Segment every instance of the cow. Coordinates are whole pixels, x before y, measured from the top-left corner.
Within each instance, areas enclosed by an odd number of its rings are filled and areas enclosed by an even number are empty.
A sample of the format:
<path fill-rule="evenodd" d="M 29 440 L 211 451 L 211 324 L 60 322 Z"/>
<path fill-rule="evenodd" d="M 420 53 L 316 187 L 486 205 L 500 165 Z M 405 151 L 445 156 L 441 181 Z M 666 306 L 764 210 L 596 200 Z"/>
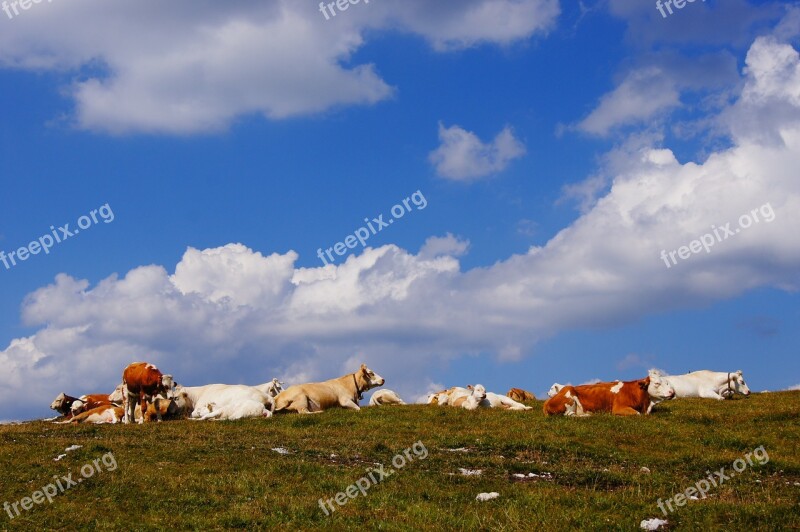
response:
<path fill-rule="evenodd" d="M 470 385 L 462 389 L 458 389 L 449 395 L 446 403 L 452 406 L 466 408 L 471 410 L 479 407 L 486 408 L 497 408 L 513 410 L 531 410 L 532 408 L 516 401 L 506 396 L 486 391 L 484 386 L 479 384 L 474 386 Z M 469 393 L 465 394 L 459 390 L 464 390 Z"/>
<path fill-rule="evenodd" d="M 383 389 L 375 392 L 370 399 L 369 404 L 370 406 L 391 405 L 404 405 L 406 404 L 399 396 L 396 392 L 388 389 Z"/>
<path fill-rule="evenodd" d="M 356 372 L 323 382 L 294 385 L 281 392 L 275 399 L 275 413 L 292 412 L 307 414 L 321 412 L 327 409 L 338 407 L 354 410 L 360 410 L 359 403 L 363 393 L 375 387 L 382 386 L 386 381 L 370 369 L 364 363 Z"/>
<path fill-rule="evenodd" d="M 74 416 L 69 420 L 61 423 L 81 423 L 108 424 L 118 423 L 122 420 L 124 413 L 123 407 L 107 404 L 78 414 Z M 140 418 L 140 411 L 136 410 L 139 415 L 135 417 Z"/>
<path fill-rule="evenodd" d="M 531 401 L 535 401 L 536 399 L 535 395 L 530 392 L 524 390 L 519 388 L 511 388 L 506 396 L 517 402 Z"/>
<path fill-rule="evenodd" d="M 690 397 L 695 397 L 721 400 L 732 397 L 737 393 L 747 396 L 751 393 L 744 380 L 742 371 L 730 372 L 715 372 L 707 370 L 701 370 L 682 375 L 664 375 L 660 370 L 651 369 L 649 373 L 651 377 L 658 376 L 667 381 L 675 388 L 677 398 Z"/>
<path fill-rule="evenodd" d="M 50 408 L 65 417 L 70 418 L 72 414 L 71 413 L 71 408 L 74 403 L 78 398 L 73 397 L 66 394 L 67 393 L 62 392 L 57 396 L 55 400 L 51 403 Z"/>
<path fill-rule="evenodd" d="M 432 404 L 441 406 L 445 406 L 449 404 L 453 401 L 461 397 L 466 397 L 472 394 L 473 389 L 471 385 L 465 388 L 461 387 L 452 387 L 448 389 L 433 393 L 428 396 L 428 404 Z"/>
<path fill-rule="evenodd" d="M 124 369 L 122 378 L 124 415 L 123 423 L 129 424 L 134 417 L 135 405 L 140 402 L 142 412 L 147 410 L 147 402 L 157 395 L 161 395 L 164 399 L 168 399 L 175 385 L 171 375 L 164 374 L 154 365 L 143 362 L 137 362 L 129 365 Z M 161 422 L 161 414 L 157 411 L 157 420 Z M 144 416 L 140 423 L 147 421 L 147 416 Z"/>
<path fill-rule="evenodd" d="M 192 420 L 206 420 L 210 419 L 221 420 L 237 420 L 246 418 L 261 417 L 271 417 L 272 413 L 262 402 L 250 399 L 246 399 L 239 402 L 220 405 L 214 402 L 198 407 L 193 413 Z"/>
<path fill-rule="evenodd" d="M 270 394 L 262 391 L 261 386 L 211 384 L 206 386 L 188 387 L 178 385 L 175 389 L 175 395 L 180 396 L 185 403 L 186 410 L 191 412 L 191 419 L 203 419 L 222 418 L 227 419 L 228 412 L 235 412 L 239 405 L 248 404 L 252 407 L 252 402 L 256 402 L 269 412 L 274 408 L 274 399 Z M 256 414 L 252 414 L 257 409 L 253 408 L 246 409 L 253 415 L 245 415 L 236 418 L 262 416 L 261 410 Z M 207 414 L 219 412 L 212 416 Z M 208 405 L 214 405 L 211 409 Z"/>
<path fill-rule="evenodd" d="M 659 400 L 671 399 L 675 396 L 675 392 L 671 385 L 657 377 L 649 376 L 643 379 L 624 382 L 620 381 L 578 386 L 565 386 L 556 395 L 545 402 L 543 408 L 545 415 L 564 415 L 582 416 L 597 412 L 609 412 L 615 415 L 625 416 L 649 414 L 652 399 Z"/>
<path fill-rule="evenodd" d="M 487 392 L 484 400 L 479 406 L 485 407 L 506 409 L 513 410 L 531 410 L 532 408 L 521 403 L 509 397 L 491 392 Z"/>
<path fill-rule="evenodd" d="M 112 404 L 116 406 L 121 406 L 123 402 L 122 387 L 121 384 L 110 394 L 90 394 L 84 395 L 74 401 L 70 409 L 73 416 L 78 414 L 98 407 Z"/>
<path fill-rule="evenodd" d="M 557 383 L 554 383 L 549 390 L 547 394 L 551 398 L 555 396 L 565 385 Z"/>
<path fill-rule="evenodd" d="M 469 395 L 455 398 L 449 405 L 459 408 L 463 408 L 467 410 L 476 410 L 486 399 L 486 388 L 484 388 L 482 384 L 477 384 L 471 387 L 472 389 Z"/>

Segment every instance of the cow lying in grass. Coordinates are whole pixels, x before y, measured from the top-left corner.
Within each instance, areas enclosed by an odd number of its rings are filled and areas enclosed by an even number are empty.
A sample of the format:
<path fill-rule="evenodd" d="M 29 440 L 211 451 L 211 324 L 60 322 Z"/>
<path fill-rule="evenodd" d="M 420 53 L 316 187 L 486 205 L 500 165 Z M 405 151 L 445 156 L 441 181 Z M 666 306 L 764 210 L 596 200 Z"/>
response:
<path fill-rule="evenodd" d="M 521 403 L 527 401 L 535 401 L 536 399 L 534 394 L 525 390 L 518 388 L 511 388 L 506 396 L 515 401 Z"/>
<path fill-rule="evenodd" d="M 146 414 L 142 416 L 140 403 L 135 404 L 134 415 L 133 419 L 140 423 L 145 421 L 150 422 L 159 418 L 166 419 L 178 419 L 186 416 L 185 405 L 185 398 L 179 396 L 167 399 L 157 397 L 151 402 L 147 403 Z M 74 415 L 71 419 L 56 423 L 79 423 L 112 424 L 121 422 L 124 415 L 124 407 L 113 404 L 105 404 Z"/>
<path fill-rule="evenodd" d="M 467 397 L 480 397 L 476 407 L 489 408 L 497 408 L 513 410 L 529 410 L 533 408 L 502 395 L 486 391 L 482 385 L 473 386 L 469 384 L 466 388 L 458 387 L 454 387 L 430 395 L 428 399 L 428 404 L 436 404 L 442 406 L 448 405 L 451 406 L 462 407 Z M 483 391 L 475 395 L 475 390 L 479 386 Z"/>
<path fill-rule="evenodd" d="M 375 392 L 370 399 L 369 406 L 392 405 L 404 405 L 406 404 L 395 391 L 384 389 Z"/>
<path fill-rule="evenodd" d="M 343 408 L 355 410 L 360 410 L 359 401 L 363 398 L 362 394 L 370 389 L 383 385 L 386 381 L 366 366 L 362 364 L 357 372 L 323 382 L 302 384 L 291 386 L 279 394 L 275 399 L 275 413 L 284 412 L 307 413 L 317 413 L 332 408 Z"/>
<path fill-rule="evenodd" d="M 649 373 L 651 377 L 658 377 L 669 382 L 674 387 L 677 398 L 688 397 L 695 397 L 721 400 L 732 397 L 737 393 L 747 396 L 751 393 L 744 380 L 742 371 L 730 372 L 715 372 L 707 370 L 702 370 L 680 375 L 665 375 L 659 370 L 651 369 Z"/>
<path fill-rule="evenodd" d="M 219 420 L 236 420 L 248 418 L 263 417 L 269 417 L 273 414 L 262 402 L 250 399 L 247 399 L 239 402 L 218 405 L 214 402 L 206 404 L 195 409 L 192 415 L 192 420 L 200 421 L 212 419 Z"/>
<path fill-rule="evenodd" d="M 649 413 L 653 400 L 660 401 L 673 398 L 676 394 L 671 385 L 657 377 L 653 378 L 649 376 L 645 379 L 624 382 L 620 381 L 578 386 L 565 386 L 556 395 L 545 402 L 543 408 L 545 415 L 583 416 L 598 412 L 608 412 L 616 415 L 627 416 L 645 414 Z"/>
<path fill-rule="evenodd" d="M 119 406 L 123 405 L 123 387 L 121 383 L 111 394 L 89 394 L 83 395 L 74 401 L 70 409 L 72 417 L 86 411 L 102 406 L 112 405 Z"/>

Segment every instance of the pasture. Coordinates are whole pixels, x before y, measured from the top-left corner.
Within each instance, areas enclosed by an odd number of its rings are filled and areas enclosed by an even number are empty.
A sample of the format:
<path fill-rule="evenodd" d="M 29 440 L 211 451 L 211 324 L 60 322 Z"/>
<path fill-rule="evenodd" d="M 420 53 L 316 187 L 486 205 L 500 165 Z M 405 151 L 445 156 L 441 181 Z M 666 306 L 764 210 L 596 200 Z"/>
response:
<path fill-rule="evenodd" d="M 360 530 L 503 530 L 638 529 L 640 520 L 663 516 L 656 501 L 669 498 L 723 467 L 729 472 L 734 461 L 763 444 L 770 458 L 766 464 L 751 466 L 712 490 L 706 499 L 689 502 L 668 516 L 668 529 L 705 529 L 768 530 L 800 528 L 800 392 L 783 392 L 727 401 L 682 399 L 658 405 L 652 416 L 629 418 L 600 415 L 584 418 L 543 417 L 539 400 L 533 411 L 516 412 L 481 409 L 476 411 L 430 406 L 370 407 L 358 412 L 335 410 L 310 416 L 288 415 L 232 422 L 175 421 L 142 425 L 71 426 L 40 422 L 0 427 L 0 503 L 20 501 L 58 476 L 77 475 L 81 466 L 112 452 L 117 468 L 99 473 L 11 520 L 5 511 L 0 518 L 0 530 L 80 529 L 123 530 L 201 529 Z M 317 500 L 332 498 L 365 475 L 366 469 L 379 463 L 390 469 L 393 457 L 419 440 L 429 452 L 425 459 L 416 459 L 326 517 Z M 499 492 L 499 498 L 484 502 L 474 500 L 480 492 Z M 460 468 L 483 471 L 480 475 L 462 476 Z M 83 447 L 65 454 L 64 448 L 77 444 Z"/>

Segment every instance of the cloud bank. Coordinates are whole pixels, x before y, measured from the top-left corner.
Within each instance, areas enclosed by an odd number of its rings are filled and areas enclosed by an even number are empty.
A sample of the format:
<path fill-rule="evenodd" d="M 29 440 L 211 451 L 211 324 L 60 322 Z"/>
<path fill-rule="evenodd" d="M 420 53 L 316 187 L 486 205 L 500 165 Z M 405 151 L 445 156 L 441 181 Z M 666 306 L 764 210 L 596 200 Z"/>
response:
<path fill-rule="evenodd" d="M 381 78 L 376 65 L 353 62 L 353 55 L 366 44 L 365 35 L 370 30 L 396 30 L 421 37 L 437 51 L 446 52 L 484 44 L 506 45 L 538 35 L 545 35 L 560 13 L 557 0 L 439 0 L 433 5 L 426 0 L 409 0 L 356 5 L 327 22 L 315 3 L 290 0 L 230 1 L 222 4 L 208 0 L 109 2 L 101 0 L 73 0 L 39 4 L 4 23 L 0 38 L 0 67 L 64 72 L 74 80 L 65 91 L 76 105 L 71 119 L 78 128 L 117 134 L 141 133 L 194 134 L 224 130 L 238 118 L 254 114 L 275 120 L 317 113 L 342 106 L 375 104 L 393 96 L 397 90 Z"/>

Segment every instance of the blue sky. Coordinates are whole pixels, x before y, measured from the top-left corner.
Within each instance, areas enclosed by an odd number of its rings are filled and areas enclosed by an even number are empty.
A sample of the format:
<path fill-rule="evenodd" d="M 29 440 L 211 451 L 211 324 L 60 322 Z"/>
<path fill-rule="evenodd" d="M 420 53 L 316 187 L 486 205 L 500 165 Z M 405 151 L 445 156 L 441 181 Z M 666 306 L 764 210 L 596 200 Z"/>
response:
<path fill-rule="evenodd" d="M 800 163 L 800 11 L 795 4 L 736 0 L 690 4 L 663 19 L 653 3 L 629 0 L 575 3 L 552 0 L 385 1 L 356 4 L 327 22 L 314 2 L 286 1 L 158 4 L 79 1 L 36 5 L 10 19 L 0 11 L 0 178 L 3 186 L 0 249 L 8 254 L 106 204 L 113 215 L 43 253 L 0 271 L 0 362 L 0 398 L 24 390 L 38 401 L 0 402 L 0 420 L 46 416 L 50 400 L 63 390 L 73 395 L 114 389 L 127 362 L 147 359 L 186 384 L 264 382 L 277 375 L 290 383 L 336 377 L 366 362 L 409 400 L 443 386 L 481 383 L 500 394 L 515 385 L 542 394 L 552 383 L 639 378 L 652 366 L 678 373 L 699 369 L 742 370 L 752 390 L 783 389 L 800 383 L 798 307 Z M 417 191 L 427 201 L 332 264 L 325 267 L 316 254 L 340 241 Z M 667 268 L 660 255 L 766 205 L 775 215 Z"/>

